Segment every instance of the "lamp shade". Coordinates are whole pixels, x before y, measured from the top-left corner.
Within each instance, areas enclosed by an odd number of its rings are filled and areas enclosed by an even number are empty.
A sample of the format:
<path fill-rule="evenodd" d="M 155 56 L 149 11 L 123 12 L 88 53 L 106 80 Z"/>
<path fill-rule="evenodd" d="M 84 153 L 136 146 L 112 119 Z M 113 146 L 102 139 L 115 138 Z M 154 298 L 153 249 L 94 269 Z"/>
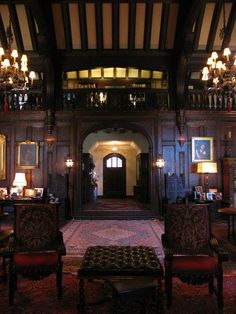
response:
<path fill-rule="evenodd" d="M 15 177 L 13 182 L 13 186 L 22 187 L 26 186 L 27 184 L 25 173 L 15 173 Z"/>
<path fill-rule="evenodd" d="M 215 162 L 199 162 L 197 165 L 197 173 L 217 173 L 217 163 Z"/>

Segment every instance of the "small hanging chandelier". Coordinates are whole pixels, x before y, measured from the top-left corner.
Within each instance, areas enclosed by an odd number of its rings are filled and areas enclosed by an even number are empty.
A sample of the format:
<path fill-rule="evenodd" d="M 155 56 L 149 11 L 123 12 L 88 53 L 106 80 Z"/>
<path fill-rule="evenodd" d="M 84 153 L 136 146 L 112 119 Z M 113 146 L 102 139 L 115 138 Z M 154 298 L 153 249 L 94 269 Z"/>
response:
<path fill-rule="evenodd" d="M 6 30 L 7 44 L 7 49 L 4 51 L 3 47 L 0 47 L 0 90 L 8 91 L 11 90 L 25 90 L 32 86 L 34 78 L 36 77 L 35 71 L 28 72 L 28 59 L 26 54 L 22 54 L 21 59 L 19 57 L 17 50 L 10 50 L 13 42 L 13 35 L 11 25 L 11 20 L 9 17 L 9 24 Z M 20 61 L 20 66 L 19 64 Z"/>
<path fill-rule="evenodd" d="M 208 58 L 207 62 L 207 66 L 204 67 L 202 71 L 202 80 L 208 82 L 209 89 L 217 90 L 221 90 L 225 92 L 232 93 L 236 93 L 236 54 L 232 57 L 231 50 L 227 47 L 223 49 L 223 53 L 220 57 L 215 50 L 213 51 L 210 58 Z M 220 39 L 222 40 L 225 38 L 226 34 L 225 10 L 225 4 L 223 1 L 223 27 L 220 31 Z"/>

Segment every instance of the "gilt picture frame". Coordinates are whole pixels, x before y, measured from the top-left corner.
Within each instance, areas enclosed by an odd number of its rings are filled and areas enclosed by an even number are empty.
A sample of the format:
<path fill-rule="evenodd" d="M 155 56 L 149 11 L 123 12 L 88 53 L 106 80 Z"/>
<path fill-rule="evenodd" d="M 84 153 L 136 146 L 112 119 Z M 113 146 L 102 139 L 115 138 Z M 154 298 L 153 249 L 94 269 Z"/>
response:
<path fill-rule="evenodd" d="M 2 134 L 0 134 L 0 180 L 5 180 L 6 178 L 6 136 Z"/>
<path fill-rule="evenodd" d="M 192 162 L 213 161 L 213 137 L 192 137 Z"/>
<path fill-rule="evenodd" d="M 37 142 L 31 141 L 24 141 L 18 143 L 18 150 L 17 167 L 21 169 L 33 169 L 38 167 L 39 163 L 38 159 L 39 147 Z"/>

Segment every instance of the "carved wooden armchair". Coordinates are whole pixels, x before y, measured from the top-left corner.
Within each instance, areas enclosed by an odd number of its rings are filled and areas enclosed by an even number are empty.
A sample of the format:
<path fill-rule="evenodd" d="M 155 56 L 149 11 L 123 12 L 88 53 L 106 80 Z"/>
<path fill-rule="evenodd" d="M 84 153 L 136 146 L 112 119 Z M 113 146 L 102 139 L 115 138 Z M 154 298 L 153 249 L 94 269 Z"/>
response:
<path fill-rule="evenodd" d="M 19 274 L 33 280 L 38 280 L 48 276 L 54 273 L 56 274 L 56 282 L 58 293 L 58 299 L 62 299 L 62 271 L 63 265 L 61 256 L 66 254 L 62 233 L 59 231 L 58 212 L 58 204 L 23 204 L 15 205 L 15 218 L 14 233 L 9 242 L 10 261 L 9 272 L 9 303 L 12 304 L 14 300 L 14 294 L 17 287 L 17 275 Z"/>
<path fill-rule="evenodd" d="M 192 285 L 207 283 L 209 284 L 209 293 L 215 292 L 217 296 L 218 307 L 223 308 L 223 297 L 222 293 L 223 287 L 223 278 L 222 261 L 228 261 L 228 254 L 219 246 L 217 241 L 211 233 L 210 223 L 208 210 L 208 206 L 203 204 L 202 205 L 168 204 L 165 216 L 165 228 L 162 240 L 165 256 L 165 288 L 167 296 L 167 306 L 170 306 L 172 301 L 172 278 L 177 277 L 182 281 Z M 215 288 L 214 282 L 215 278 L 217 281 L 217 288 Z"/>

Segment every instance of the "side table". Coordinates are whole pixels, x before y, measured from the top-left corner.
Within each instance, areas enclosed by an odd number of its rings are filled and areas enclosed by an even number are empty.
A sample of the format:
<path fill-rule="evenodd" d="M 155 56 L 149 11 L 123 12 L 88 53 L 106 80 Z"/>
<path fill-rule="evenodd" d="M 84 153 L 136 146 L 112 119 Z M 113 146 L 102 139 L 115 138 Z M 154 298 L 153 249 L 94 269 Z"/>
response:
<path fill-rule="evenodd" d="M 81 266 L 78 271 L 79 287 L 79 298 L 78 311 L 82 313 L 86 313 L 85 304 L 85 299 L 84 280 L 101 279 L 108 281 L 112 279 L 121 277 L 122 279 L 126 279 L 132 277 L 136 278 L 147 277 L 157 280 L 157 286 L 161 288 L 164 274 L 162 266 L 153 248 L 145 246 L 95 246 L 93 247 L 88 247 L 83 258 Z"/>
<path fill-rule="evenodd" d="M 231 238 L 233 240 L 235 240 L 235 224 L 236 208 L 230 207 L 219 208 L 218 211 L 220 213 L 225 214 L 227 215 L 228 227 L 228 239 L 230 242 Z"/>

